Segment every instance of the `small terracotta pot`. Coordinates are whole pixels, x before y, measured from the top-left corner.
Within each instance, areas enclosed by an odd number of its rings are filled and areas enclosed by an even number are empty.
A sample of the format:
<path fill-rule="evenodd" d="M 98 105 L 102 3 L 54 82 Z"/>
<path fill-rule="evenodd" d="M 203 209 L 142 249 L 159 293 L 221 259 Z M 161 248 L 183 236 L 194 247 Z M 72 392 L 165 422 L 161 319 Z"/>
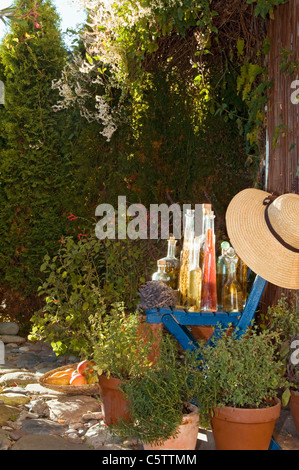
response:
<path fill-rule="evenodd" d="M 295 425 L 296 431 L 299 437 L 299 392 L 297 391 L 292 391 L 294 390 L 291 391 L 290 406 L 291 414 Z"/>
<path fill-rule="evenodd" d="M 109 425 L 112 424 L 117 424 L 118 420 L 122 418 L 126 421 L 130 422 L 130 415 L 128 409 L 128 403 L 123 394 L 120 388 L 122 381 L 116 378 L 108 378 L 102 374 L 99 378 L 100 398 L 101 398 L 102 410 L 103 415 L 105 424 Z"/>
<path fill-rule="evenodd" d="M 280 399 L 276 398 L 274 405 L 266 408 L 256 409 L 241 409 L 229 407 L 214 408 L 214 415 L 211 419 L 211 424 L 216 447 L 217 450 L 268 450 L 271 440 L 276 421 L 280 415 L 281 405 Z"/>
<path fill-rule="evenodd" d="M 213 326 L 199 325 L 192 325 L 191 328 L 192 333 L 195 339 L 199 341 L 199 340 L 203 340 L 207 342 L 213 333 L 214 332 L 214 328 Z"/>
<path fill-rule="evenodd" d="M 196 445 L 197 441 L 199 422 L 199 414 L 198 409 L 195 405 L 190 405 L 191 412 L 183 416 L 182 423 L 179 427 L 177 436 L 171 438 L 167 440 L 162 442 L 161 445 L 157 445 L 143 444 L 144 450 L 195 450 Z"/>

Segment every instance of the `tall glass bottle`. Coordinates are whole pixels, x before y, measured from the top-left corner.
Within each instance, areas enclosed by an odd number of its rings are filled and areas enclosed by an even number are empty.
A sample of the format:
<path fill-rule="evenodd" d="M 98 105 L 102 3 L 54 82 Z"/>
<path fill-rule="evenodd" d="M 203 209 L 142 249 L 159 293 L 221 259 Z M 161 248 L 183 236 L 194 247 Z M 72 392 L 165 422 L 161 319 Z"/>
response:
<path fill-rule="evenodd" d="M 192 260 L 192 248 L 194 236 L 194 210 L 188 209 L 186 211 L 185 218 L 184 237 L 183 246 L 180 259 L 179 287 L 180 304 L 183 306 L 187 306 L 188 295 L 189 281 L 190 264 Z"/>
<path fill-rule="evenodd" d="M 210 210 L 207 215 L 206 222 L 206 236 L 203 260 L 202 285 L 201 306 L 201 311 L 206 312 L 217 312 L 217 297 L 216 274 L 216 255 L 215 250 L 214 217 L 214 212 Z"/>
<path fill-rule="evenodd" d="M 193 311 L 201 311 L 201 300 L 202 278 L 202 271 L 200 265 L 200 250 L 202 241 L 200 236 L 194 238 L 193 248 L 192 253 L 192 262 L 190 268 L 189 278 L 188 301 L 188 310 Z"/>
<path fill-rule="evenodd" d="M 203 204 L 202 207 L 202 235 L 201 233 L 202 241 L 200 253 L 200 266 L 202 270 L 203 268 L 203 259 L 205 244 L 206 236 L 207 220 L 209 212 L 213 209 L 212 208 L 211 204 Z"/>
<path fill-rule="evenodd" d="M 216 272 L 217 280 L 216 278 L 217 284 L 217 300 L 218 310 L 222 311 L 223 307 L 223 292 L 224 286 L 227 280 L 228 272 L 228 265 L 227 252 L 230 247 L 230 243 L 224 240 L 221 244 L 221 255 L 217 258 Z"/>
<path fill-rule="evenodd" d="M 175 255 L 176 245 L 176 241 L 174 237 L 170 236 L 168 243 L 167 256 L 158 261 L 162 262 L 160 263 L 165 263 L 165 270 L 168 275 L 169 275 L 170 279 L 168 285 L 175 290 L 178 289 L 179 271 L 180 266 L 180 262 L 178 258 L 177 259 Z"/>
<path fill-rule="evenodd" d="M 237 277 L 238 281 L 240 284 L 242 289 L 243 303 L 243 307 L 244 309 L 247 299 L 247 294 L 248 296 L 247 289 L 247 276 L 248 268 L 247 266 L 241 258 L 238 259 L 237 270 Z"/>
<path fill-rule="evenodd" d="M 229 264 L 228 279 L 224 287 L 223 296 L 223 308 L 225 312 L 242 312 L 243 308 L 243 302 L 242 289 L 237 279 L 236 272 L 236 267 L 238 259 L 235 255 L 230 258 Z"/>

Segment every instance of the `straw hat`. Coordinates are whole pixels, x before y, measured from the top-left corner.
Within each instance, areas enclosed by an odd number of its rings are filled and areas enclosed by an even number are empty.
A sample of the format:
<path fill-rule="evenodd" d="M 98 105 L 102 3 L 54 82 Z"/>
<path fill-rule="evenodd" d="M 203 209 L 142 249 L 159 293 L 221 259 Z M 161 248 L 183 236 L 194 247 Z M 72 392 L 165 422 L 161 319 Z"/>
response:
<path fill-rule="evenodd" d="M 280 196 L 256 189 L 245 189 L 236 195 L 231 201 L 227 209 L 226 216 L 227 231 L 232 245 L 238 255 L 247 265 L 251 270 L 272 284 L 289 289 L 299 289 L 299 194 L 284 194 Z"/>

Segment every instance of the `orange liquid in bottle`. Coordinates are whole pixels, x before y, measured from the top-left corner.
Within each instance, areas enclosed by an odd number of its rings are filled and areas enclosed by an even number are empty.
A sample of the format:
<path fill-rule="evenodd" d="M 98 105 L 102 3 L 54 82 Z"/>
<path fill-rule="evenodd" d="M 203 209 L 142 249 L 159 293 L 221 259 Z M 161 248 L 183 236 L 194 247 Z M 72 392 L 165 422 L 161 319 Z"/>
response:
<path fill-rule="evenodd" d="M 217 296 L 216 273 L 216 266 L 215 247 L 213 229 L 208 229 L 206 233 L 206 243 L 204 252 L 203 263 L 202 293 L 201 300 L 201 311 L 210 312 L 217 312 Z"/>

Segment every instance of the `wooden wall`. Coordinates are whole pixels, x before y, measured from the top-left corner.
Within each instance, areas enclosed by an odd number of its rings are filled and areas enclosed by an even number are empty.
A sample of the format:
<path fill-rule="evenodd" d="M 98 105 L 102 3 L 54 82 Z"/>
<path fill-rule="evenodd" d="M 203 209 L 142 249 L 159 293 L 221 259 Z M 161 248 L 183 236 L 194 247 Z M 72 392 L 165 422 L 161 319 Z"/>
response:
<path fill-rule="evenodd" d="M 298 178 L 296 178 L 296 171 L 298 166 L 299 146 L 299 104 L 293 104 L 291 100 L 297 88 L 299 98 L 299 70 L 293 62 L 299 61 L 299 0 L 289 0 L 286 4 L 278 6 L 274 11 L 274 16 L 269 23 L 268 36 L 270 40 L 270 52 L 268 57 L 269 79 L 274 81 L 270 92 L 267 110 L 267 124 L 268 154 L 266 160 L 266 173 L 265 190 L 270 192 L 276 191 L 280 194 L 291 192 L 298 192 Z M 283 291 L 289 298 L 293 298 L 297 291 L 286 291 L 268 283 L 261 301 L 264 307 L 275 304 Z M 290 64 L 284 71 L 280 69 L 286 67 L 286 61 Z M 284 50 L 288 52 L 284 57 Z M 298 80 L 297 85 L 294 80 Z"/>
<path fill-rule="evenodd" d="M 291 100 L 292 94 L 297 89 L 299 95 L 299 69 L 293 70 L 292 62 L 299 61 L 299 0 L 289 0 L 286 4 L 278 6 L 274 12 L 274 19 L 270 20 L 268 34 L 270 41 L 270 51 L 268 59 L 269 77 L 273 82 L 269 97 L 267 117 L 267 128 L 269 149 L 268 170 L 266 185 L 267 191 L 276 191 L 280 193 L 292 192 L 296 174 L 298 164 L 299 146 L 299 104 L 293 104 Z M 281 71 L 287 61 L 290 65 L 288 69 Z M 288 51 L 288 56 L 283 59 L 283 50 Z M 296 80 L 298 80 L 296 87 L 292 88 Z"/>

